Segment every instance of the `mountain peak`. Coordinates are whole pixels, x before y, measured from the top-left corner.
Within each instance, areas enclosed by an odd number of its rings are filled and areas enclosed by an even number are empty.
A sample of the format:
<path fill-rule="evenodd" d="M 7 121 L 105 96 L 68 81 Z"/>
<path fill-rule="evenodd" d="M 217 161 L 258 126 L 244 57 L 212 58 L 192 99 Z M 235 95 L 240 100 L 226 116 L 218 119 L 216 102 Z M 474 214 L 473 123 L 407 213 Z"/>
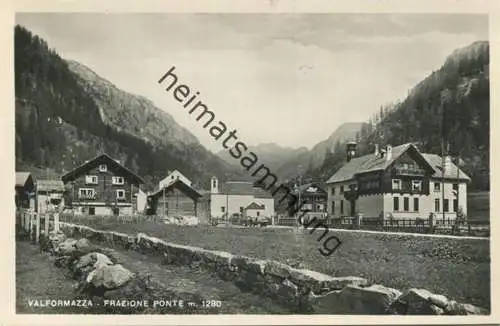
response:
<path fill-rule="evenodd" d="M 488 53 L 489 49 L 489 41 L 476 41 L 468 45 L 454 50 L 446 59 L 445 64 L 446 65 L 452 62 L 458 62 L 464 60 L 473 60 L 479 57 L 481 54 Z"/>

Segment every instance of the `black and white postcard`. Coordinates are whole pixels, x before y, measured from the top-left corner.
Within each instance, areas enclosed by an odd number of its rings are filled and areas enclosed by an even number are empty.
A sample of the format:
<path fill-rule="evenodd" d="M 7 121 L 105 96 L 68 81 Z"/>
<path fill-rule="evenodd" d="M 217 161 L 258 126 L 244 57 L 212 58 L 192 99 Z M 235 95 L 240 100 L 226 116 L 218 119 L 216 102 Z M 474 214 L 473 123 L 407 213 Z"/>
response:
<path fill-rule="evenodd" d="M 12 44 L 5 85 L 7 126 L 4 155 L 6 181 L 4 201 L 5 243 L 12 253 L 10 262 L 11 312 L 17 322 L 85 322 L 236 323 L 426 323 L 498 322 L 495 306 L 495 262 L 494 165 L 493 83 L 498 77 L 494 20 L 494 4 L 454 2 L 408 3 L 408 7 L 364 2 L 366 9 L 322 3 L 264 1 L 252 7 L 222 2 L 217 6 L 160 5 L 150 8 L 141 3 L 91 4 L 63 2 L 14 8 L 5 38 Z"/>

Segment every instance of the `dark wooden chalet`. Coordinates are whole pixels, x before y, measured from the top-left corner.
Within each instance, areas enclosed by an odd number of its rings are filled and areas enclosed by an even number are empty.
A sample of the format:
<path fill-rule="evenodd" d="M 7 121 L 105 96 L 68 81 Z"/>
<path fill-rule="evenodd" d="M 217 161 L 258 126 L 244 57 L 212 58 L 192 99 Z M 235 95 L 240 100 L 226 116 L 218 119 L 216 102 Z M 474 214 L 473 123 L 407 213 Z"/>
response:
<path fill-rule="evenodd" d="M 15 194 L 15 198 L 16 208 L 35 208 L 35 185 L 34 180 L 30 172 L 24 172 L 18 171 L 16 173 Z"/>
<path fill-rule="evenodd" d="M 62 179 L 68 190 L 66 205 L 73 208 L 75 213 L 93 215 L 128 215 L 136 213 L 136 194 L 138 193 L 140 185 L 144 183 L 140 177 L 116 160 L 106 154 L 102 154 L 84 163 L 72 171 L 63 176 Z"/>
<path fill-rule="evenodd" d="M 292 193 L 297 199 L 296 203 L 294 207 L 290 207 L 291 212 L 297 212 L 296 214 L 304 215 L 303 212 L 307 211 L 306 216 L 320 218 L 326 218 L 327 200 L 327 192 L 319 184 L 313 183 L 308 183 L 296 187 Z M 298 211 L 299 202 L 302 203 L 300 210 Z"/>
<path fill-rule="evenodd" d="M 187 184 L 181 179 L 177 179 L 177 180 L 148 196 L 148 214 L 152 215 L 175 216 L 193 216 L 198 217 L 198 204 L 203 195 L 199 192 Z"/>

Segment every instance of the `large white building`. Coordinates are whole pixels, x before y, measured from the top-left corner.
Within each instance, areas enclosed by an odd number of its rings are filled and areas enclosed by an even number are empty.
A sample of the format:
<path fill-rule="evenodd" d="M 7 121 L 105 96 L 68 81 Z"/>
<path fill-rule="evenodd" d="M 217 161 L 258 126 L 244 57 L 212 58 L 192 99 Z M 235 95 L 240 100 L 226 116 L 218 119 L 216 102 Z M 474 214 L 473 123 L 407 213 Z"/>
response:
<path fill-rule="evenodd" d="M 274 198 L 267 192 L 255 186 L 250 182 L 236 181 L 228 181 L 219 186 L 219 180 L 215 177 L 211 177 L 210 204 L 210 214 L 212 218 L 222 218 L 231 217 L 235 214 L 242 216 L 248 213 L 255 215 L 259 212 L 259 216 L 270 218 L 275 215 L 274 204 Z M 254 207 L 258 207 L 257 211 Z"/>
<path fill-rule="evenodd" d="M 356 147 L 355 143 L 349 143 L 347 150 L 347 163 L 328 179 L 327 183 L 328 201 L 328 214 L 335 218 L 346 216 L 353 216 L 359 213 L 366 217 L 388 217 L 413 219 L 420 218 L 428 218 L 432 212 L 436 219 L 455 219 L 459 208 L 467 215 L 467 184 L 471 179 L 454 164 L 449 156 L 445 156 L 444 165 L 441 156 L 435 154 L 421 153 L 414 144 L 409 143 L 394 147 L 388 145 L 384 150 L 379 150 L 378 145 L 372 154 L 356 157 Z"/>

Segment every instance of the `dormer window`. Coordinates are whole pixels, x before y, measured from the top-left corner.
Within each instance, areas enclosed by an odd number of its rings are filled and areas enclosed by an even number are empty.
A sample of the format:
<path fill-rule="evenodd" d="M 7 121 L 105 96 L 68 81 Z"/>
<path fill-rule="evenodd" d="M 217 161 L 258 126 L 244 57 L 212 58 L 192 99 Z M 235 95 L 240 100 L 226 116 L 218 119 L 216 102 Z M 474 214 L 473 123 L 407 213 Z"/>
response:
<path fill-rule="evenodd" d="M 105 164 L 100 164 L 99 167 L 99 172 L 107 172 L 107 165 Z"/>
<path fill-rule="evenodd" d="M 117 185 L 123 185 L 124 183 L 124 178 L 120 176 L 113 176 L 112 179 L 112 184 Z"/>

